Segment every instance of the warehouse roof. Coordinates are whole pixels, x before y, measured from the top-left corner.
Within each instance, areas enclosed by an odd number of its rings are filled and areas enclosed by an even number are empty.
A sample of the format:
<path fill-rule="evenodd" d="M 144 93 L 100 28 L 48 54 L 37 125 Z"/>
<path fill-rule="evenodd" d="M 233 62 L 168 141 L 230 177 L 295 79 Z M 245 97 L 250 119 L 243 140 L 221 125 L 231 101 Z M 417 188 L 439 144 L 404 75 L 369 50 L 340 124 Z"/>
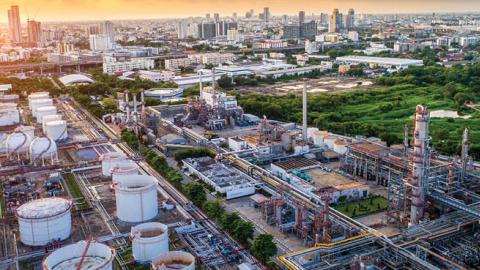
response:
<path fill-rule="evenodd" d="M 63 85 L 68 86 L 73 85 L 71 84 L 86 83 L 94 83 L 94 80 L 93 80 L 85 75 L 81 74 L 71 74 L 59 78 Z"/>

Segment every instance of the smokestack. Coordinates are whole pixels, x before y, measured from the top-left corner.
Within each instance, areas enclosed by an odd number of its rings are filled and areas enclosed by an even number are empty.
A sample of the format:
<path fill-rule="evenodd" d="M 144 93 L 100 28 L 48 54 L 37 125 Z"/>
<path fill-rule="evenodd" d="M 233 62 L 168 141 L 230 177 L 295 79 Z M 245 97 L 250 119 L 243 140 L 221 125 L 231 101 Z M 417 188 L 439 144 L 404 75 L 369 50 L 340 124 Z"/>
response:
<path fill-rule="evenodd" d="M 405 155 L 408 155 L 409 141 L 409 130 L 408 125 L 405 125 L 404 128 L 404 151 Z"/>
<path fill-rule="evenodd" d="M 138 116 L 137 107 L 137 99 L 136 94 L 133 94 L 133 105 L 134 117 L 134 121 L 137 122 L 137 114 Z"/>
<path fill-rule="evenodd" d="M 141 93 L 141 102 L 142 106 L 141 113 L 144 114 L 145 112 L 145 103 L 144 90 L 142 90 Z"/>
<path fill-rule="evenodd" d="M 214 79 L 216 78 L 215 74 L 216 76 L 215 72 L 215 68 L 212 68 L 212 89 L 215 90 L 215 84 L 216 80 Z"/>
<path fill-rule="evenodd" d="M 303 94 L 303 108 L 302 112 L 303 118 L 303 125 L 302 130 L 303 140 L 306 145 L 307 141 L 307 138 L 308 140 L 307 133 L 307 81 L 304 81 Z"/>
<path fill-rule="evenodd" d="M 202 71 L 199 71 L 199 92 L 200 100 L 203 96 L 203 75 Z"/>
<path fill-rule="evenodd" d="M 129 95 L 128 91 L 125 91 L 124 94 L 126 110 L 127 118 L 127 124 L 130 120 L 130 116 L 129 99 Z"/>
<path fill-rule="evenodd" d="M 462 147 L 461 156 L 461 164 L 462 168 L 461 175 L 461 181 L 463 181 L 465 177 L 469 156 L 468 158 L 469 144 L 469 132 L 468 128 L 465 128 L 463 135 Z"/>
<path fill-rule="evenodd" d="M 126 108 L 126 122 L 129 123 L 130 121 L 130 108 L 128 105 Z"/>

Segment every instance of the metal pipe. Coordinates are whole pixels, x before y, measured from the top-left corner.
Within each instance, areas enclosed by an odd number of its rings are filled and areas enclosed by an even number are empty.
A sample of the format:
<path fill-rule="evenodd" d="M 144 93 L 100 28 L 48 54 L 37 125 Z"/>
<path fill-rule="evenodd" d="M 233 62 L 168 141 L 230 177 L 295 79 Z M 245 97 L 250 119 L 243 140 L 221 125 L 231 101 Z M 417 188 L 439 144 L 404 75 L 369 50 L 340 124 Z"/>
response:
<path fill-rule="evenodd" d="M 304 81 L 303 94 L 303 108 L 302 112 L 303 116 L 303 126 L 302 131 L 303 139 L 305 146 L 307 143 L 307 138 L 308 140 L 307 133 L 307 81 Z"/>

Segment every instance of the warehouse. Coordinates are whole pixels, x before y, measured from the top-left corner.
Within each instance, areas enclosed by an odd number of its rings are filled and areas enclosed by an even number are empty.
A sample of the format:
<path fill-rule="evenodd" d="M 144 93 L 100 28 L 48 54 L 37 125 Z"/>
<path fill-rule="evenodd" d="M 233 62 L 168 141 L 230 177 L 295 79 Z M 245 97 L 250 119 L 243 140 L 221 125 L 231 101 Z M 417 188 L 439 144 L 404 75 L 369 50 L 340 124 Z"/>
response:
<path fill-rule="evenodd" d="M 379 57 L 361 56 L 353 55 L 348 56 L 337 57 L 335 62 L 351 65 L 364 64 L 371 65 L 371 64 L 387 68 L 395 67 L 398 69 L 404 69 L 410 66 L 423 66 L 423 60 L 395 58 Z"/>

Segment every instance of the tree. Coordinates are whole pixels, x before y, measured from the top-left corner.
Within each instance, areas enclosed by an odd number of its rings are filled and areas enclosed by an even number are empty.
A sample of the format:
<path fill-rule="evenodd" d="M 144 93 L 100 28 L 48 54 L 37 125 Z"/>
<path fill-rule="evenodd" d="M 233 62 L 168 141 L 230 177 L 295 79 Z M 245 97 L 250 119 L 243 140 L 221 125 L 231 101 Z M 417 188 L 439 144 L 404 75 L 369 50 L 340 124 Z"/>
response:
<path fill-rule="evenodd" d="M 208 216 L 212 219 L 218 219 L 223 215 L 225 211 L 222 206 L 219 200 L 211 200 L 210 201 L 206 201 L 203 205 L 203 209 L 207 215 Z"/>
<path fill-rule="evenodd" d="M 201 206 L 203 202 L 207 200 L 207 197 L 202 185 L 198 183 L 192 182 L 190 182 L 184 186 L 184 189 L 185 193 L 190 200 L 197 206 Z"/>
<path fill-rule="evenodd" d="M 254 239 L 251 249 L 253 255 L 258 259 L 264 262 L 268 262 L 270 258 L 271 257 L 277 254 L 277 248 L 273 240 L 273 236 L 270 234 L 258 234 Z"/>
<path fill-rule="evenodd" d="M 231 78 L 230 78 L 226 75 L 222 75 L 218 80 L 217 82 L 219 87 L 223 88 L 224 89 L 231 89 L 233 86 Z"/>
<path fill-rule="evenodd" d="M 226 213 L 220 218 L 219 223 L 221 228 L 229 232 L 232 232 L 235 228 L 237 225 L 237 223 L 241 221 L 241 219 L 237 213 Z"/>
<path fill-rule="evenodd" d="M 244 221 L 241 221 L 237 222 L 235 229 L 234 227 L 233 235 L 237 240 L 244 244 L 248 243 L 248 240 L 253 238 L 254 229 L 254 225 L 250 222 Z"/>
<path fill-rule="evenodd" d="M 110 113 L 112 112 L 116 112 L 118 110 L 115 99 L 109 98 L 104 98 L 103 101 L 103 106 L 105 111 Z"/>

